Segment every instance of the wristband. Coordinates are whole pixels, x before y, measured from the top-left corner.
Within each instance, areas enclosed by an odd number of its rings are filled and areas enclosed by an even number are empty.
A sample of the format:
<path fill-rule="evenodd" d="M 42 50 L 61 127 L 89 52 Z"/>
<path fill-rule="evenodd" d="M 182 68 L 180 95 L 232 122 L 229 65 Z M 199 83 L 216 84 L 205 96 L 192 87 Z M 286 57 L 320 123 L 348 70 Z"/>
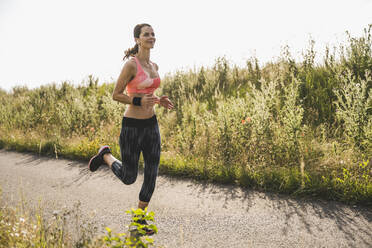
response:
<path fill-rule="evenodd" d="M 140 106 L 141 106 L 141 97 L 134 97 L 132 101 L 133 105 Z"/>

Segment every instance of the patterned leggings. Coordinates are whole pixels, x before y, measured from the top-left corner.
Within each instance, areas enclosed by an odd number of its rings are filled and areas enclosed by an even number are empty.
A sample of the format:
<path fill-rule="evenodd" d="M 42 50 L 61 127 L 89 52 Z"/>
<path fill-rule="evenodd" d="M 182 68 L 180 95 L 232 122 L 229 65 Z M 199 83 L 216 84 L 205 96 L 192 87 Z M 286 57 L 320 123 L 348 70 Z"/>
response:
<path fill-rule="evenodd" d="M 112 171 L 124 184 L 128 185 L 133 183 L 136 181 L 138 172 L 138 163 L 141 151 L 142 151 L 144 160 L 144 179 L 139 196 L 139 200 L 145 202 L 149 202 L 153 193 L 154 192 L 160 158 L 161 144 L 160 134 L 156 114 L 154 116 L 148 119 L 136 119 L 127 117 L 123 117 L 122 123 L 122 127 L 119 140 L 122 162 L 116 160 L 112 165 Z"/>

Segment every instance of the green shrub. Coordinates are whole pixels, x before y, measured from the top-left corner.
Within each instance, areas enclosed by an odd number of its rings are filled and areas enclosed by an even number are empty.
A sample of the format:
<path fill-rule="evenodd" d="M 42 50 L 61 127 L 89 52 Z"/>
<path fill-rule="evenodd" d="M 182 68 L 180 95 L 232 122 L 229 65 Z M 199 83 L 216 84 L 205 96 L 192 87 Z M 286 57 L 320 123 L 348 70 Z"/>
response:
<path fill-rule="evenodd" d="M 334 102 L 336 106 L 336 114 L 337 120 L 341 123 L 345 140 L 352 146 L 357 146 L 364 150 L 369 147 L 372 142 L 371 135 L 371 125 L 372 117 L 371 113 L 372 107 L 372 89 L 367 93 L 368 84 L 372 84 L 372 70 L 366 72 L 365 79 L 360 80 L 359 84 L 350 71 L 347 76 L 340 76 L 341 83 L 339 88 L 334 90 L 338 100 Z"/>

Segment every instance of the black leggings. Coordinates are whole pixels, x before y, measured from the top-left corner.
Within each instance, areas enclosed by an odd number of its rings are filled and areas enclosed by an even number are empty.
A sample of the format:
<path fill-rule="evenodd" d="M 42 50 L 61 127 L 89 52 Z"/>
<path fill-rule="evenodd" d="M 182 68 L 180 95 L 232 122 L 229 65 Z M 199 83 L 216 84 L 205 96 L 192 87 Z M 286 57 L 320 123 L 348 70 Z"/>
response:
<path fill-rule="evenodd" d="M 148 119 L 136 119 L 127 117 L 123 117 L 121 131 L 119 140 L 122 162 L 116 160 L 112 165 L 112 171 L 123 183 L 128 185 L 134 183 L 136 180 L 138 172 L 138 161 L 140 156 L 140 152 L 142 151 L 144 160 L 144 179 L 139 196 L 139 200 L 145 202 L 149 202 L 154 191 L 160 158 L 161 144 L 160 134 L 156 114 L 154 116 Z"/>

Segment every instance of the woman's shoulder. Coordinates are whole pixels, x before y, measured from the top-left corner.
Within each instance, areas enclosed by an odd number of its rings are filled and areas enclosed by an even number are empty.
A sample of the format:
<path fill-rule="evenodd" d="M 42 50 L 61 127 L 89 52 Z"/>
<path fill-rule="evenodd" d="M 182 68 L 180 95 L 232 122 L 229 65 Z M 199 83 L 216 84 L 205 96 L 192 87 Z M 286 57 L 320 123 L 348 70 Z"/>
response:
<path fill-rule="evenodd" d="M 137 69 L 137 65 L 135 60 L 133 57 L 126 62 L 125 63 L 123 67 L 123 70 L 130 72 L 132 72 L 136 73 Z"/>
<path fill-rule="evenodd" d="M 136 58 L 132 57 L 129 59 L 128 60 L 125 64 L 125 67 L 127 65 L 131 67 L 135 67 L 135 69 L 137 64 L 135 59 Z"/>
<path fill-rule="evenodd" d="M 159 70 L 159 66 L 154 62 L 151 61 L 151 62 L 154 66 L 157 72 Z"/>

